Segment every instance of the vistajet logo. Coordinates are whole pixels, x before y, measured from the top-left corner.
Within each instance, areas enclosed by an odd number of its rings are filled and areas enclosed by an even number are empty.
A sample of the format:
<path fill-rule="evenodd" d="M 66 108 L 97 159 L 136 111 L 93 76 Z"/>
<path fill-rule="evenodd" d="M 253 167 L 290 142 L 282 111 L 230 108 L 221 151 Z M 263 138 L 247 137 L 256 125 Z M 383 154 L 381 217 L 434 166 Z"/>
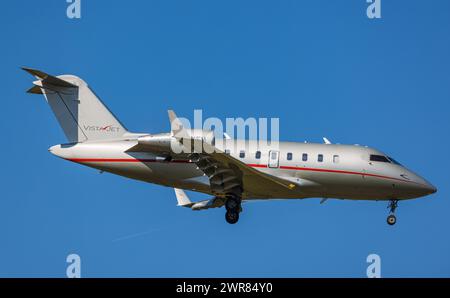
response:
<path fill-rule="evenodd" d="M 112 125 L 103 126 L 89 125 L 83 125 L 84 130 L 87 131 L 92 131 L 109 132 L 113 132 L 115 133 L 120 131 L 120 127 L 116 127 Z"/>

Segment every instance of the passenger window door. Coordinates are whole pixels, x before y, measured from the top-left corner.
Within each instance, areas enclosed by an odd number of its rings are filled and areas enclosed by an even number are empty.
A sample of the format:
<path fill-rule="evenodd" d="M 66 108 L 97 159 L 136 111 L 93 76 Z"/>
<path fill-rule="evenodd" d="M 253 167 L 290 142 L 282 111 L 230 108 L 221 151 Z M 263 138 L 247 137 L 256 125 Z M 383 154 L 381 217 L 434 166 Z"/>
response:
<path fill-rule="evenodd" d="M 269 158 L 268 167 L 273 168 L 278 168 L 279 166 L 279 151 L 278 151 L 273 150 L 269 151 Z"/>

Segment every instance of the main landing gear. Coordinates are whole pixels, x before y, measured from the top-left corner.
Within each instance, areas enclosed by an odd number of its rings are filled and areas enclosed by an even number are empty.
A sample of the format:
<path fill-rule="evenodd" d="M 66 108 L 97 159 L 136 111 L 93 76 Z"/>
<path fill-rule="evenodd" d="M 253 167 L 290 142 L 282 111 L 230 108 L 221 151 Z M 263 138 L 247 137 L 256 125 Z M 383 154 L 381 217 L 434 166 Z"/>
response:
<path fill-rule="evenodd" d="M 387 223 L 392 226 L 393 225 L 396 223 L 396 216 L 394 215 L 395 211 L 398 206 L 398 200 L 394 199 L 392 200 L 390 200 L 388 207 L 390 210 L 390 214 L 387 218 Z"/>
<path fill-rule="evenodd" d="M 226 221 L 230 224 L 234 224 L 238 222 L 239 218 L 239 214 L 242 210 L 241 205 L 241 198 L 240 198 L 236 196 L 231 196 L 226 200 L 225 205 L 227 211 L 226 212 L 225 217 Z"/>

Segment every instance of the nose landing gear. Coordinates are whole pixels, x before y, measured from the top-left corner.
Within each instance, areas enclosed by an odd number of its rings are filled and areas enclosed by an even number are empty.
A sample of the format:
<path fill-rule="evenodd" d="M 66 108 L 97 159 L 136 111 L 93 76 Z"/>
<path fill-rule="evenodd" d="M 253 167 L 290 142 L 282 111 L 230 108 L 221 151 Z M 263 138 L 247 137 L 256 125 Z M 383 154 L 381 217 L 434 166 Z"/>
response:
<path fill-rule="evenodd" d="M 390 210 L 390 214 L 387 218 L 387 223 L 392 226 L 393 225 L 396 223 L 396 216 L 394 215 L 395 211 L 398 206 L 398 200 L 394 199 L 392 200 L 390 200 L 388 207 Z"/>

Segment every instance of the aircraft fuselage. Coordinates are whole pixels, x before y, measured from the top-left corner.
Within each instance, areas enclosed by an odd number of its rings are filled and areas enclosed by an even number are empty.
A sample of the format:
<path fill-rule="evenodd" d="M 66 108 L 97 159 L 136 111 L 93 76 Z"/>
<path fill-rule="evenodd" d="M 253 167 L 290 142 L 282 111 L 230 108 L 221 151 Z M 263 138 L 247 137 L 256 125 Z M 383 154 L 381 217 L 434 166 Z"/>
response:
<path fill-rule="evenodd" d="M 368 200 L 399 200 L 415 198 L 434 193 L 437 189 L 423 178 L 397 163 L 378 150 L 362 146 L 350 145 L 280 142 L 276 149 L 267 146 L 257 149 L 253 152 L 244 152 L 245 141 L 237 141 L 234 150 L 227 148 L 221 148 L 237 159 L 262 172 L 288 180 L 299 186 L 297 191 L 285 191 L 253 193 L 243 193 L 244 199 L 295 198 L 307 198 L 311 197 Z M 137 143 L 133 139 L 125 140 L 80 143 L 54 146 L 49 149 L 52 153 L 65 159 L 104 171 L 131 178 L 161 185 L 211 194 L 208 177 L 193 163 L 188 158 L 174 156 L 170 159 L 149 152 L 126 152 Z M 387 160 L 379 161 L 371 160 L 371 156 L 383 156 Z"/>

